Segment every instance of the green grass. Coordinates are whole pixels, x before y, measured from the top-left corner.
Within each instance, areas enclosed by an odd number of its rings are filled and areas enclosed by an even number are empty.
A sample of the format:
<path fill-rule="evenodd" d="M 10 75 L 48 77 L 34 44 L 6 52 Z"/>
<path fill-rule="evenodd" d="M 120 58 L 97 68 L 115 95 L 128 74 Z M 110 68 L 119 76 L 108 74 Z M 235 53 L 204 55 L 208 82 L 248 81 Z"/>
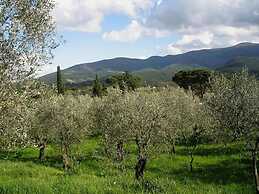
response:
<path fill-rule="evenodd" d="M 185 147 L 177 147 L 177 153 L 174 157 L 164 153 L 158 154 L 148 162 L 145 177 L 145 181 L 141 183 L 134 180 L 134 165 L 136 161 L 134 146 L 128 146 L 128 153 L 123 164 L 114 164 L 103 155 L 102 149 L 97 139 L 92 139 L 77 147 L 77 152 L 80 156 L 75 167 L 74 171 L 68 174 L 64 173 L 62 169 L 62 161 L 58 149 L 53 147 L 49 146 L 47 150 L 47 158 L 44 163 L 40 163 L 37 158 L 38 154 L 37 149 L 31 148 L 8 153 L 4 152 L 0 153 L 0 193 L 27 194 L 37 194 L 62 193 L 66 194 L 95 193 L 101 194 L 122 193 L 157 193 L 196 194 L 244 194 L 253 193 L 254 189 L 254 183 L 251 169 L 250 162 L 242 153 L 241 145 L 230 145 L 226 147 L 218 145 L 208 145 L 200 146 L 195 154 L 194 171 L 191 173 L 188 166 L 189 158 Z"/>

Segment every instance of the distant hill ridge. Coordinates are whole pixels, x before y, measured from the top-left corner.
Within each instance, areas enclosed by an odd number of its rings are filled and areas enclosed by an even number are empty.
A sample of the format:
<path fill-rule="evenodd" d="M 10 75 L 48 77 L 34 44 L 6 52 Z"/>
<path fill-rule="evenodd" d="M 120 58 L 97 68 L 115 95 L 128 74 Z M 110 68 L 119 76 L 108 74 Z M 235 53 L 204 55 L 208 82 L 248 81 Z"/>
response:
<path fill-rule="evenodd" d="M 140 76 L 146 81 L 161 81 L 170 80 L 172 76 L 176 71 L 195 68 L 205 68 L 223 71 L 234 71 L 240 69 L 243 65 L 247 65 L 249 69 L 253 69 L 253 72 L 259 75 L 259 44 L 255 43 L 245 42 L 234 46 L 225 48 L 207 49 L 187 52 L 187 53 L 177 55 L 155 56 L 145 59 L 124 58 L 122 57 L 98 61 L 96 62 L 79 64 L 63 70 L 63 76 L 66 82 L 73 83 L 87 82 L 93 80 L 96 74 L 103 78 L 116 74 L 127 71 L 134 73 Z M 52 73 L 39 78 L 48 83 L 54 83 L 56 74 Z"/>

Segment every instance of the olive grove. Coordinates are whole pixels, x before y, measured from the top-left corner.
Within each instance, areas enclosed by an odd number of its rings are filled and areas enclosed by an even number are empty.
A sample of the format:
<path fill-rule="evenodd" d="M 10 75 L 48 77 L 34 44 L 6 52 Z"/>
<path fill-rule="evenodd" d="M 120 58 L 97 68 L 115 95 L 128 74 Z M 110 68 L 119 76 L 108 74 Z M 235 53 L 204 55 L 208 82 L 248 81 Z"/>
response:
<path fill-rule="evenodd" d="M 120 76 L 113 76 L 110 82 L 113 88 L 109 88 L 103 92 L 97 76 L 93 90 L 93 96 L 87 95 L 67 95 L 58 88 L 59 95 L 55 89 L 34 80 L 36 73 L 42 65 L 50 63 L 53 56 L 51 51 L 58 46 L 55 33 L 55 25 L 51 14 L 55 3 L 51 0 L 0 0 L 0 149 L 6 151 L 29 147 L 36 147 L 39 153 L 39 161 L 44 162 L 46 155 L 46 146 L 58 146 L 65 171 L 74 168 L 74 147 L 94 136 L 101 139 L 101 146 L 112 162 L 122 163 L 127 159 L 126 155 L 131 152 L 134 156 L 135 179 L 144 181 L 144 174 L 148 164 L 154 156 L 158 157 L 164 147 L 172 155 L 177 154 L 176 145 L 184 146 L 188 151 L 190 158 L 188 166 L 193 173 L 195 155 L 200 144 L 224 143 L 225 144 L 235 142 L 242 144 L 246 151 L 251 154 L 253 174 L 256 186 L 256 192 L 259 193 L 258 157 L 259 145 L 259 85 L 255 77 L 249 75 L 247 70 L 229 75 L 214 75 L 208 72 L 198 71 L 202 79 L 196 77 L 193 87 L 189 88 L 193 81 L 191 78 L 186 86 L 184 77 L 193 76 L 182 72 L 176 78 L 183 89 L 175 87 L 155 88 L 140 88 L 140 79 L 127 73 Z M 61 87 L 61 72 L 59 67 L 58 78 Z M 128 145 L 133 146 L 132 150 L 126 150 Z M 205 80 L 205 85 L 199 84 Z"/>
<path fill-rule="evenodd" d="M 140 88 L 131 92 L 113 88 L 107 90 L 107 95 L 100 97 L 92 97 L 88 95 L 73 96 L 69 95 L 58 95 L 55 90 L 40 84 L 31 84 L 27 83 L 17 91 L 32 91 L 27 94 L 26 100 L 19 104 L 13 104 L 9 111 L 15 111 L 21 115 L 27 115 L 19 118 L 11 116 L 7 130 L 14 136 L 6 138 L 9 133 L 4 133 L 2 139 L 12 140 L 18 146 L 29 147 L 33 145 L 39 148 L 39 158 L 42 162 L 45 157 L 45 150 L 48 145 L 56 145 L 60 148 L 63 164 L 65 170 L 73 169 L 74 163 L 74 147 L 94 136 L 100 137 L 104 151 L 113 161 L 125 165 L 121 162 L 128 159 L 127 154 L 135 154 L 135 176 L 137 180 L 144 180 L 144 173 L 149 162 L 155 157 L 159 157 L 164 148 L 172 154 L 177 154 L 176 145 L 184 145 L 190 157 L 188 165 L 193 172 L 196 152 L 200 144 L 241 142 L 245 142 L 245 149 L 252 153 L 253 167 L 253 173 L 257 185 L 258 181 L 257 165 L 258 137 L 258 82 L 245 71 L 230 76 L 218 75 L 211 80 L 211 87 L 201 100 L 191 92 L 178 88 Z M 7 147 L 5 142 L 1 140 L 1 148 Z M 128 145 L 133 145 L 134 151 L 128 149 Z M 13 134 L 19 133 L 19 138 Z M 21 120 L 17 122 L 11 119 Z M 23 122 L 21 126 L 16 125 Z"/>

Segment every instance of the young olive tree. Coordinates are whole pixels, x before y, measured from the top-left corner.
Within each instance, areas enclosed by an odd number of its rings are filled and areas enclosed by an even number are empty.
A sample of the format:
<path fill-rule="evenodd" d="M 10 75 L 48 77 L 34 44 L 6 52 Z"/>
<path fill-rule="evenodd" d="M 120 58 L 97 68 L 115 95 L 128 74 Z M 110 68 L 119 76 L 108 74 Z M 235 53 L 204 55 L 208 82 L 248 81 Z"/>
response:
<path fill-rule="evenodd" d="M 53 106 L 54 116 L 53 125 L 55 128 L 56 136 L 55 134 L 56 142 L 60 145 L 63 157 L 64 169 L 67 170 L 72 167 L 71 153 L 71 149 L 72 145 L 82 142 L 80 141 L 85 138 L 92 127 L 92 114 L 90 111 L 91 104 L 93 99 L 89 96 L 71 97 L 73 96 L 58 96 L 57 100 Z"/>
<path fill-rule="evenodd" d="M 191 172 L 193 168 L 194 152 L 198 146 L 201 142 L 203 136 L 207 135 L 209 126 L 210 120 L 206 115 L 203 108 L 203 104 L 201 103 L 199 98 L 194 96 L 191 91 L 184 91 L 183 89 L 175 88 L 167 88 L 160 92 L 160 97 L 164 103 L 163 105 L 166 112 L 166 119 L 162 128 L 163 137 L 166 143 L 170 149 L 171 154 L 175 152 L 175 146 L 176 142 L 181 143 L 187 146 L 190 158 L 190 166 Z"/>
<path fill-rule="evenodd" d="M 39 91 L 36 81 L 24 81 L 20 83 L 7 83 L 0 86 L 1 99 L 0 104 L 0 134 L 1 132 L 0 141 L 0 149 L 11 149 L 17 147 L 25 147 L 27 143 L 27 145 L 32 145 L 29 136 L 29 131 L 32 118 L 31 109 L 34 99 L 38 97 Z"/>
<path fill-rule="evenodd" d="M 102 98 L 101 101 L 102 105 L 100 110 L 101 114 L 99 116 L 100 127 L 102 131 L 104 143 L 106 148 L 106 151 L 110 157 L 115 155 L 116 160 L 120 162 L 124 159 L 124 144 L 128 141 L 130 137 L 129 128 L 130 123 L 129 116 L 129 110 L 130 100 L 131 100 L 127 94 L 118 89 L 112 89 L 108 91 L 108 95 Z"/>
<path fill-rule="evenodd" d="M 197 148 L 199 143 L 201 143 L 201 139 L 204 134 L 205 136 L 206 128 L 208 127 L 207 123 L 209 123 L 208 119 L 205 115 L 203 110 L 203 106 L 198 97 L 193 96 L 191 91 L 185 91 L 182 89 L 176 88 L 172 89 L 168 88 L 161 92 L 161 99 L 164 98 L 163 103 L 164 101 L 164 108 L 166 112 L 166 121 L 162 131 L 166 143 L 168 143 L 171 148 L 171 153 L 175 153 L 175 146 L 176 140 L 183 144 L 187 146 L 190 158 L 190 168 L 192 172 L 193 166 L 194 156 L 194 152 Z"/>
<path fill-rule="evenodd" d="M 51 140 L 59 145 L 61 149 L 63 160 L 64 169 L 67 170 L 72 167 L 71 151 L 71 147 L 75 144 L 80 143 L 83 138 L 85 138 L 92 126 L 92 114 L 90 111 L 90 107 L 92 102 L 92 98 L 88 96 L 81 96 L 77 97 L 69 96 L 53 96 L 49 98 L 43 99 L 37 104 L 38 106 L 35 112 L 36 119 L 35 120 L 35 126 L 32 130 L 32 134 L 39 143 L 46 144 L 46 142 Z M 38 129 L 34 128 L 38 127 Z"/>
<path fill-rule="evenodd" d="M 27 115 L 30 121 L 30 125 L 28 133 L 28 135 L 32 141 L 32 143 L 38 147 L 39 149 L 39 160 L 42 161 L 45 159 L 45 149 L 48 143 L 54 140 L 54 131 L 51 120 L 53 112 L 52 111 L 52 102 L 54 102 L 56 97 L 54 91 L 47 87 L 42 85 L 40 85 L 38 89 L 38 93 L 34 98 L 29 108 L 31 113 Z"/>
<path fill-rule="evenodd" d="M 255 178 L 256 186 L 256 192 L 259 193 L 259 180 L 257 168 L 257 158 L 259 139 L 258 121 L 259 107 L 259 89 L 257 80 L 253 77 L 249 76 L 248 72 L 245 68 L 242 72 L 233 74 L 228 78 L 222 75 L 215 78 L 212 84 L 211 92 L 207 94 L 205 100 L 207 108 L 209 112 L 216 122 L 218 131 L 215 132 L 218 137 L 217 133 L 221 134 L 226 135 L 233 140 L 242 139 L 246 140 L 247 145 L 251 146 L 253 165 L 253 173 Z"/>
<path fill-rule="evenodd" d="M 166 117 L 166 113 L 163 107 L 163 103 L 158 92 L 151 91 L 147 92 L 142 90 L 137 91 L 139 92 L 128 94 L 130 108 L 128 110 L 130 119 L 128 128 L 134 137 L 137 148 L 137 163 L 135 167 L 135 173 L 136 179 L 143 178 L 144 174 L 145 167 L 149 157 L 152 152 L 161 142 L 161 129 L 164 124 Z"/>
<path fill-rule="evenodd" d="M 34 113 L 34 118 L 32 126 L 29 134 L 34 141 L 34 145 L 35 144 L 38 146 L 39 150 L 39 160 L 42 161 L 45 159 L 45 149 L 47 145 L 54 137 L 54 130 L 51 122 L 50 122 L 52 111 L 51 112 L 51 107 L 53 98 L 49 97 L 51 98 L 45 99 L 43 99 L 38 102 L 37 103 L 37 107 Z"/>
<path fill-rule="evenodd" d="M 27 142 L 28 142 L 27 135 L 27 120 L 25 116 L 24 115 L 28 114 L 27 108 L 22 100 L 23 98 L 24 100 L 24 95 L 17 92 L 14 92 L 13 95 L 7 96 L 6 94 L 5 98 L 9 96 L 9 99 L 4 100 L 0 102 L 0 136 L 0 149 L 7 150 L 9 150 L 15 147 L 24 147 Z"/>
<path fill-rule="evenodd" d="M 176 141 L 183 131 L 193 126 L 192 111 L 192 107 L 194 100 L 193 101 L 193 96 L 188 93 L 186 93 L 183 89 L 175 88 L 167 88 L 160 92 L 160 98 L 163 103 L 164 111 L 166 111 L 166 122 L 164 122 L 165 126 L 164 126 L 162 131 L 163 133 L 163 137 L 166 143 L 170 149 L 170 153 L 174 155 L 176 151 L 175 148 Z"/>
<path fill-rule="evenodd" d="M 188 117 L 183 120 L 184 123 L 185 119 L 188 119 L 192 121 L 192 125 L 189 126 L 182 130 L 181 137 L 179 138 L 182 138 L 183 142 L 187 147 L 190 158 L 189 167 L 190 165 L 190 171 L 192 172 L 193 170 L 194 154 L 196 150 L 200 144 L 204 143 L 204 139 L 210 138 L 211 134 L 210 135 L 213 122 L 211 118 L 206 112 L 204 108 L 204 105 L 198 100 L 200 99 L 193 99 L 193 101 L 189 110 L 190 111 Z"/>

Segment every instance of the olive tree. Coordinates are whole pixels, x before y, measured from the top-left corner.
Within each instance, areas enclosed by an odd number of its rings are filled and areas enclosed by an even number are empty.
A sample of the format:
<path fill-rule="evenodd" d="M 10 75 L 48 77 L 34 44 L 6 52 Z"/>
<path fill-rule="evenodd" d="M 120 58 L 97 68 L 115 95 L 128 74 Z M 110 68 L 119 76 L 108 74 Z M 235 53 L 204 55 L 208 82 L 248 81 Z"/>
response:
<path fill-rule="evenodd" d="M 0 108 L 0 134 L 1 132 L 0 141 L 0 149 L 11 149 L 19 146 L 24 148 L 26 145 L 32 145 L 29 136 L 29 132 L 30 126 L 32 119 L 32 115 L 31 108 L 35 99 L 39 94 L 39 89 L 36 81 L 24 81 L 17 83 L 6 83 L 2 85 L 0 91 L 1 95 Z"/>
<path fill-rule="evenodd" d="M 53 113 L 51 110 L 52 102 L 55 99 L 51 98 L 46 98 L 48 99 L 42 99 L 38 102 L 37 103 L 37 107 L 34 111 L 34 117 L 32 126 L 31 126 L 29 134 L 33 141 L 33 143 L 37 145 L 39 149 L 39 160 L 42 161 L 45 159 L 45 149 L 48 143 L 52 141 L 54 137 L 54 130 L 52 124 L 53 124 L 50 120 Z"/>
<path fill-rule="evenodd" d="M 37 0 L 33 1 L 23 0 L 1 0 L 0 3 L 0 120 L 1 142 L 7 146 L 13 145 L 19 143 L 26 143 L 26 124 L 24 115 L 26 115 L 24 103 L 27 99 L 31 97 L 27 86 L 20 89 L 26 79 L 32 77 L 38 68 L 40 66 L 47 63 L 51 60 L 52 56 L 51 52 L 57 45 L 55 41 L 55 26 L 51 14 L 54 4 L 51 0 Z"/>
<path fill-rule="evenodd" d="M 45 149 L 48 143 L 54 140 L 54 131 L 51 120 L 53 112 L 52 111 L 52 103 L 55 101 L 56 95 L 52 89 L 47 87 L 44 85 L 39 85 L 38 91 L 37 95 L 34 95 L 32 102 L 29 107 L 30 112 L 27 116 L 30 124 L 29 128 L 28 135 L 31 140 L 33 145 L 36 145 L 39 149 L 39 160 L 42 161 L 45 159 Z"/>
<path fill-rule="evenodd" d="M 136 179 L 143 178 L 144 174 L 145 167 L 149 157 L 153 150 L 158 147 L 161 142 L 161 129 L 164 124 L 166 117 L 166 112 L 163 108 L 163 103 L 158 92 L 151 91 L 147 92 L 148 91 L 139 90 L 138 92 L 129 94 L 130 104 L 130 108 L 128 109 L 130 121 L 128 122 L 130 123 L 128 127 L 134 137 L 137 148 L 137 162 L 135 168 L 135 173 Z"/>
<path fill-rule="evenodd" d="M 212 84 L 211 92 L 207 94 L 205 100 L 207 108 L 209 112 L 216 122 L 218 131 L 216 131 L 216 137 L 218 133 L 219 134 L 227 136 L 233 140 L 242 139 L 246 140 L 247 145 L 251 148 L 252 153 L 253 167 L 253 173 L 255 177 L 256 187 L 256 192 L 259 193 L 259 180 L 257 168 L 257 157 L 259 140 L 258 119 L 259 108 L 258 104 L 259 100 L 259 89 L 257 80 L 253 76 L 249 76 L 248 72 L 245 68 L 242 72 L 233 74 L 228 78 L 222 75 L 215 78 Z"/>
<path fill-rule="evenodd" d="M 163 103 L 164 111 L 166 111 L 166 119 L 164 123 L 165 125 L 162 130 L 163 134 L 163 138 L 165 141 L 170 150 L 171 155 L 172 154 L 176 152 L 175 147 L 176 142 L 179 138 L 184 130 L 186 130 L 192 127 L 194 121 L 192 115 L 193 111 L 192 110 L 194 101 L 192 95 L 182 89 L 178 88 L 167 88 L 160 92 L 160 98 Z"/>
<path fill-rule="evenodd" d="M 36 138 L 37 136 L 40 143 L 41 141 L 45 144 L 47 140 L 51 140 L 59 145 L 62 153 L 64 169 L 67 170 L 72 167 L 71 149 L 73 145 L 80 143 L 87 135 L 92 126 L 92 115 L 90 107 L 92 102 L 92 98 L 88 96 L 80 96 L 76 97 L 72 96 L 52 96 L 54 97 L 44 99 L 39 103 L 36 112 L 36 116 L 35 127 L 39 127 L 39 129 L 33 131 Z"/>
<path fill-rule="evenodd" d="M 165 122 L 163 122 L 164 125 L 161 130 L 166 144 L 167 144 L 170 149 L 171 154 L 175 152 L 175 146 L 176 142 L 186 145 L 187 147 L 190 158 L 190 168 L 192 172 L 193 166 L 194 156 L 194 152 L 197 148 L 199 143 L 201 143 L 202 138 L 208 131 L 210 120 L 206 115 L 204 111 L 203 105 L 198 97 L 194 96 L 191 91 L 184 91 L 183 89 L 175 88 L 167 88 L 160 92 L 160 100 L 165 103 L 163 105 L 166 112 Z"/>
<path fill-rule="evenodd" d="M 101 103 L 101 109 L 99 109 L 100 113 L 99 118 L 100 125 L 98 126 L 101 128 L 104 142 L 106 149 L 107 153 L 112 156 L 112 155 L 116 155 L 117 161 L 122 161 L 124 157 L 124 145 L 130 138 L 130 134 L 129 127 L 130 123 L 129 116 L 130 101 L 131 101 L 130 97 L 127 93 L 123 93 L 120 89 L 112 89 L 108 91 L 108 95 L 102 98 Z M 116 154 L 113 153 L 116 152 Z"/>
<path fill-rule="evenodd" d="M 213 121 L 206 112 L 204 106 L 199 100 L 200 99 L 193 99 L 193 100 L 190 105 L 189 112 L 189 113 L 186 118 L 183 119 L 183 122 L 186 122 L 187 119 L 193 123 L 182 130 L 179 137 L 184 145 L 187 147 L 190 160 L 189 164 L 191 173 L 193 170 L 194 154 L 196 150 L 200 144 L 205 143 L 204 140 L 209 140 L 207 139 L 211 137 L 211 130 L 213 126 Z"/>
<path fill-rule="evenodd" d="M 24 99 L 24 95 L 13 91 L 8 91 L 9 94 L 4 97 L 9 99 L 2 99 L 0 102 L 0 149 L 5 149 L 3 150 L 11 149 L 18 146 L 25 146 L 28 140 L 26 131 L 27 121 L 24 115 L 28 113 L 25 105 L 22 99 Z M 11 92 L 13 95 L 8 96 Z"/>
<path fill-rule="evenodd" d="M 55 3 L 51 0 L 36 0 L 32 1 L 24 0 L 2 0 L 0 3 L 0 65 L 0 78 L 4 77 L 13 80 L 13 79 L 20 80 L 33 74 L 39 66 L 46 64 L 53 57 L 51 52 L 57 45 L 55 39 L 55 25 L 51 13 Z"/>
<path fill-rule="evenodd" d="M 62 153 L 63 157 L 64 169 L 67 170 L 72 167 L 71 152 L 71 146 L 78 143 L 88 135 L 88 133 L 92 128 L 92 114 L 90 111 L 91 104 L 92 102 L 92 98 L 88 96 L 72 97 L 72 96 L 58 97 L 56 102 L 53 106 L 53 110 L 55 111 L 54 117 L 54 121 L 53 125 L 55 128 L 56 133 L 55 137 L 56 141 L 60 146 Z"/>

